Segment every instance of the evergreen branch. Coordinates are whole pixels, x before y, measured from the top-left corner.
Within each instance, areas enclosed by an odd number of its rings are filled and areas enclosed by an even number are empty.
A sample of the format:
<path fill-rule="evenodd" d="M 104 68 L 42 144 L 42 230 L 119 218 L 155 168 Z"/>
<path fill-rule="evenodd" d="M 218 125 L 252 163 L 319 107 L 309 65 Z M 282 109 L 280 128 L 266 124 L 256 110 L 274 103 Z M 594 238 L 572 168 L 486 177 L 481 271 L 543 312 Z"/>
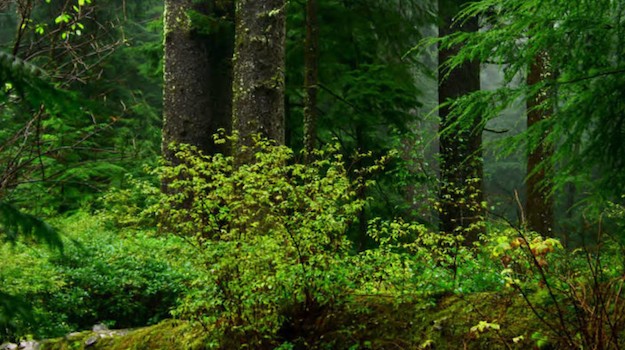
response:
<path fill-rule="evenodd" d="M 551 85 L 557 85 L 572 84 L 577 83 L 582 81 L 591 80 L 600 77 L 611 75 L 621 74 L 625 73 L 625 68 L 621 68 L 617 69 L 605 71 L 604 71 L 593 74 L 572 79 L 568 80 L 557 80 L 551 83 Z"/>
<path fill-rule="evenodd" d="M 503 134 L 508 132 L 511 130 L 507 129 L 497 130 L 484 127 L 483 130 L 484 131 L 497 134 Z"/>
<path fill-rule="evenodd" d="M 22 212 L 7 202 L 0 201 L 0 235 L 10 242 L 15 242 L 19 236 L 31 237 L 46 244 L 51 247 L 62 250 L 63 244 L 58 232 L 54 228 L 37 217 Z"/>
<path fill-rule="evenodd" d="M 4 326 L 10 324 L 13 320 L 17 319 L 18 314 L 22 318 L 26 320 L 32 320 L 32 311 L 30 306 L 22 299 L 4 292 L 0 291 L 0 325 Z"/>

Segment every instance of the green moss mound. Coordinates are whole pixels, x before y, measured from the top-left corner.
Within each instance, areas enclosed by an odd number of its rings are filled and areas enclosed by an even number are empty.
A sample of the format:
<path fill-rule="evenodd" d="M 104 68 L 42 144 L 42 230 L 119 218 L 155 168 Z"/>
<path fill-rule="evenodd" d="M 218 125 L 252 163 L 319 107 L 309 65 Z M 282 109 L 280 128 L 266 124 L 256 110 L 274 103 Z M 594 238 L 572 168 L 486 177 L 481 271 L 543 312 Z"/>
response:
<path fill-rule="evenodd" d="M 73 333 L 68 336 L 44 341 L 41 345 L 41 350 L 76 350 L 89 349 L 96 350 L 100 349 L 115 350 L 143 350 L 152 349 L 156 350 L 183 349 L 193 350 L 206 348 L 207 340 L 206 335 L 202 328 L 185 321 L 167 320 L 156 325 L 139 329 L 126 331 L 88 331 L 77 333 Z"/>

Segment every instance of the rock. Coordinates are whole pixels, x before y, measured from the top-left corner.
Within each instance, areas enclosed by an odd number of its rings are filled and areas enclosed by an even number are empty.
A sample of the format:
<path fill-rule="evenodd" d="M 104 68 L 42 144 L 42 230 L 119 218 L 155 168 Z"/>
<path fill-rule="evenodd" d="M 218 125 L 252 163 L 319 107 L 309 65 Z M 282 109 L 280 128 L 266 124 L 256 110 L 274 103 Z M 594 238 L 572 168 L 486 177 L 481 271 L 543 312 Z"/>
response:
<path fill-rule="evenodd" d="M 83 334 L 80 332 L 71 332 L 73 333 L 69 333 L 66 337 L 68 339 L 69 339 L 75 338 L 80 336 Z"/>
<path fill-rule="evenodd" d="M 24 350 L 38 350 L 40 347 L 39 343 L 35 341 L 27 341 L 25 342 L 21 342 L 19 348 L 19 349 Z"/>
<path fill-rule="evenodd" d="M 109 330 L 107 326 L 105 324 L 101 323 L 97 324 L 95 324 L 92 328 L 93 331 L 96 332 L 107 331 Z"/>
<path fill-rule="evenodd" d="M 88 338 L 85 342 L 85 347 L 88 347 L 93 345 L 97 342 L 100 337 L 97 335 L 96 335 Z"/>

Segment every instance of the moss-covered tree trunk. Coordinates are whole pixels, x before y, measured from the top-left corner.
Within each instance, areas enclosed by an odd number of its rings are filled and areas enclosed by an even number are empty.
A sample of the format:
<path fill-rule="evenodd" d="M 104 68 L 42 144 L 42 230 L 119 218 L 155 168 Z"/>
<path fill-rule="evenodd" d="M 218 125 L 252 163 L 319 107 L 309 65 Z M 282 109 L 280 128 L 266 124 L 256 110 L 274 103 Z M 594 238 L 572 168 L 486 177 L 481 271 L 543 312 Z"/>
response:
<path fill-rule="evenodd" d="M 227 151 L 223 147 L 214 143 L 212 135 L 222 128 L 227 130 L 231 130 L 232 68 L 231 60 L 234 42 L 234 35 L 232 30 L 233 4 L 232 0 L 225 1 L 211 0 L 166 0 L 164 18 L 164 56 L 163 125 L 163 152 L 166 159 L 171 162 L 175 162 L 174 155 L 168 145 L 184 143 L 196 146 L 205 153 L 210 154 Z"/>
<path fill-rule="evenodd" d="M 252 135 L 259 133 L 263 136 L 283 144 L 285 139 L 284 102 L 285 50 L 286 23 L 285 18 L 285 0 L 237 0 L 236 4 L 235 27 L 234 77 L 233 86 L 233 126 L 239 133 L 242 145 L 250 145 Z M 248 156 L 242 155 L 243 159 Z"/>
<path fill-rule="evenodd" d="M 481 205 L 483 198 L 481 189 L 483 173 L 482 150 L 482 129 L 480 116 L 474 116 L 472 124 L 461 127 L 456 126 L 457 119 L 450 114 L 450 109 L 447 105 L 439 109 L 440 123 L 440 177 L 441 181 L 440 198 L 440 211 L 439 218 L 441 231 L 462 233 L 465 237 L 465 243 L 469 244 L 475 241 L 482 229 L 479 224 L 483 216 L 483 211 Z M 471 92 L 480 90 L 480 69 L 479 62 L 474 61 L 465 63 L 449 73 L 446 79 L 441 78 L 448 73 L 444 68 L 439 68 L 439 103 L 441 104 Z M 457 24 L 453 22 L 453 18 L 457 13 L 463 1 L 453 0 L 438 0 L 440 17 L 439 36 L 444 36 L 460 31 L 478 31 L 478 21 L 475 17 Z M 441 49 L 438 53 L 439 65 L 458 52 L 458 46 L 448 49 Z"/>
<path fill-rule="evenodd" d="M 552 235 L 554 220 L 554 203 L 551 195 L 552 187 L 552 169 L 548 162 L 553 152 L 553 147 L 548 141 L 549 130 L 541 130 L 539 123 L 549 117 L 552 109 L 544 105 L 548 97 L 546 90 L 541 89 L 533 96 L 529 96 L 526 101 L 527 113 L 527 129 L 538 128 L 538 130 L 533 130 L 530 135 L 538 133 L 538 137 L 530 137 L 528 158 L 527 162 L 526 199 L 525 211 L 527 228 L 547 236 Z M 527 78 L 527 85 L 532 86 L 544 80 L 548 76 L 546 55 L 538 55 L 529 70 Z"/>
<path fill-rule="evenodd" d="M 305 89 L 304 112 L 304 147 L 309 155 L 315 148 L 317 117 L 317 102 L 318 80 L 318 34 L 317 11 L 317 0 L 307 0 L 306 7 L 306 29 L 305 52 L 305 80 L 304 85 Z"/>

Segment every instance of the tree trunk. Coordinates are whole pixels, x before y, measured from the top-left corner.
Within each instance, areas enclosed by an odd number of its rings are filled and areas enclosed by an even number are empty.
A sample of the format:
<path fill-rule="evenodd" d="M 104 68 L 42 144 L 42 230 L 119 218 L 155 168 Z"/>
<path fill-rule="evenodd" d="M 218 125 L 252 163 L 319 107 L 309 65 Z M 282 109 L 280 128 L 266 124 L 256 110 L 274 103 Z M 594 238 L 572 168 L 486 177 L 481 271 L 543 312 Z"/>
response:
<path fill-rule="evenodd" d="M 482 134 L 481 119 L 478 115 L 473 120 L 473 125 L 465 125 L 462 129 L 452 126 L 457 122 L 456 118 L 450 115 L 450 109 L 447 105 L 439 109 L 440 123 L 440 176 L 441 180 L 440 201 L 441 207 L 439 217 L 441 231 L 450 233 L 454 232 L 463 234 L 467 245 L 477 240 L 479 233 L 483 230 L 479 224 L 483 217 L 482 202 L 483 198 L 482 191 L 483 164 L 482 159 Z M 479 62 L 474 61 L 465 63 L 460 67 L 450 72 L 447 78 L 439 81 L 439 105 L 471 92 L 480 90 L 480 69 Z M 452 0 L 439 0 L 439 10 L 441 17 L 441 22 L 439 26 L 439 36 L 444 36 L 460 31 L 478 31 L 478 21 L 476 17 L 460 23 L 453 23 L 453 18 L 456 14 L 459 7 L 459 2 Z M 458 52 L 458 47 L 438 51 L 439 65 Z M 439 68 L 439 80 L 447 73 L 445 69 Z"/>
<path fill-rule="evenodd" d="M 552 187 L 552 169 L 548 162 L 553 152 L 552 146 L 548 140 L 548 130 L 545 130 L 536 142 L 528 142 L 529 153 L 527 162 L 526 201 L 525 211 L 527 228 L 546 236 L 551 236 L 554 223 L 554 203 L 551 195 Z M 548 97 L 546 91 L 542 90 L 535 95 L 528 97 L 526 102 L 527 112 L 527 125 L 528 129 L 549 117 L 552 109 L 542 106 Z M 546 55 L 538 55 L 528 71 L 527 84 L 533 86 L 548 77 Z"/>
<path fill-rule="evenodd" d="M 224 146 L 214 144 L 212 136 L 220 129 L 231 130 L 232 70 L 231 58 L 234 44 L 232 26 L 227 24 L 233 13 L 232 1 L 224 1 L 206 0 L 202 2 L 191 0 L 166 0 L 164 16 L 164 51 L 163 130 L 163 153 L 166 160 L 175 164 L 175 155 L 170 149 L 170 144 L 190 144 L 207 154 L 228 151 Z M 214 22 L 206 26 L 211 28 L 194 28 L 192 15 L 210 19 Z"/>
<path fill-rule="evenodd" d="M 304 148 L 309 156 L 315 148 L 316 133 L 317 115 L 318 67 L 318 35 L 317 12 L 317 0 L 308 0 L 306 8 L 306 30 L 305 53 L 305 80 L 304 85 L 305 89 L 304 112 Z"/>
<path fill-rule="evenodd" d="M 233 121 L 235 130 L 239 131 L 240 145 L 250 146 L 252 142 L 252 136 L 259 133 L 263 136 L 276 141 L 280 144 L 284 144 L 285 137 L 284 104 L 285 48 L 286 25 L 285 20 L 285 0 L 237 0 L 236 5 L 236 12 L 235 19 L 236 31 L 234 61 L 233 102 Z M 243 161 L 248 160 L 250 154 L 245 152 L 239 155 Z"/>

